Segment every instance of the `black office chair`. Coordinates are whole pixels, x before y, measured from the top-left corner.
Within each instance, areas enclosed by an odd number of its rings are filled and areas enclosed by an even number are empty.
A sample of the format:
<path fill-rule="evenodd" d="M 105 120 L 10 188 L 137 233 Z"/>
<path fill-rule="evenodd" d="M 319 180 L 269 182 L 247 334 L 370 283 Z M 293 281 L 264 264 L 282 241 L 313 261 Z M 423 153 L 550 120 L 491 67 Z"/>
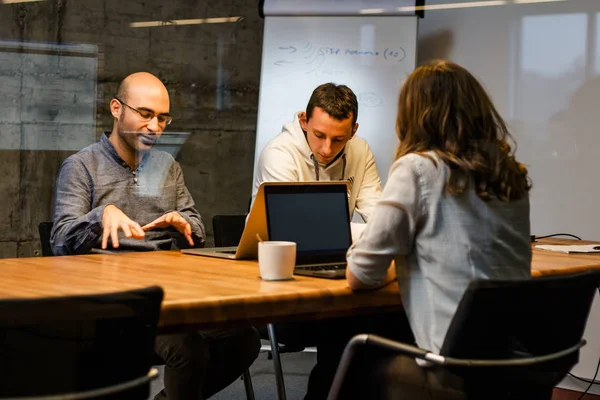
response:
<path fill-rule="evenodd" d="M 246 214 L 240 215 L 217 215 L 213 216 L 212 222 L 215 247 L 224 247 L 237 246 L 241 238 L 245 226 L 246 218 Z"/>
<path fill-rule="evenodd" d="M 161 287 L 153 287 L 116 293 L 33 299 L 10 299 L 0 300 L 0 398 L 19 398 L 44 399 L 50 396 L 73 399 L 110 399 L 147 400 L 149 393 L 149 382 L 159 374 L 151 367 L 156 331 L 163 294 Z"/>
<path fill-rule="evenodd" d="M 52 221 L 49 222 L 43 222 L 39 223 L 38 228 L 41 245 L 42 251 L 42 256 L 54 256 L 50 244 L 50 240 L 53 223 Z"/>
<path fill-rule="evenodd" d="M 394 386 L 393 372 L 384 370 L 389 363 L 390 353 L 423 359 L 443 367 L 451 374 L 462 380 L 467 398 L 504 399 L 522 398 L 537 399 L 550 399 L 554 387 L 578 361 L 579 350 L 585 343 L 582 337 L 593 300 L 600 281 L 600 270 L 578 274 L 522 280 L 501 281 L 479 280 L 471 283 L 463 296 L 447 333 L 439 355 L 420 348 L 370 335 L 359 335 L 353 338 L 347 346 L 339 366 L 328 399 L 356 399 L 367 393 L 370 399 L 388 398 L 386 390 Z M 370 381 L 365 375 L 365 363 L 370 371 L 378 371 L 374 376 L 382 377 L 383 382 Z"/>
<path fill-rule="evenodd" d="M 276 382 L 278 394 L 278 399 L 282 400 L 286 398 L 282 367 L 281 366 L 280 354 L 294 352 L 302 352 L 308 344 L 302 343 L 296 343 L 292 341 L 286 341 L 288 334 L 291 325 L 285 324 L 269 324 L 266 326 L 257 327 L 262 339 L 270 341 L 271 349 L 268 353 L 268 358 L 273 359 Z M 241 238 L 245 225 L 247 215 L 215 215 L 212 220 L 215 247 L 222 247 L 237 246 Z M 283 342 L 278 339 L 283 339 Z"/>
<path fill-rule="evenodd" d="M 52 229 L 53 222 L 40 222 L 39 227 L 40 238 L 42 249 L 42 256 L 53 256 L 50 245 L 50 233 Z M 247 400 L 254 400 L 254 394 L 253 387 L 249 370 L 246 370 L 242 376 L 244 384 L 246 395 Z M 155 354 L 152 359 L 153 364 L 160 365 L 163 361 Z"/>

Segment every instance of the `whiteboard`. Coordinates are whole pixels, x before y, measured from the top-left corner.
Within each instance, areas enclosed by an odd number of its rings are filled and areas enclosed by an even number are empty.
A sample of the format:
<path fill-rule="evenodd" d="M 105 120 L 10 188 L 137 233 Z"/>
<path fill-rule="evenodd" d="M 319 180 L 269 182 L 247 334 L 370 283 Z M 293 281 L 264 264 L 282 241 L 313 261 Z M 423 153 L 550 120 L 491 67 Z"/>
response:
<path fill-rule="evenodd" d="M 255 156 L 255 167 L 261 152 L 267 142 L 281 132 L 283 124 L 293 120 L 294 113 L 305 109 L 313 90 L 322 83 L 331 82 L 347 85 L 357 96 L 359 105 L 358 118 L 359 127 L 357 134 L 367 140 L 374 154 L 382 181 L 385 181 L 392 163 L 397 140 L 395 133 L 395 122 L 399 90 L 404 79 L 414 70 L 416 58 L 417 16 L 386 16 L 382 17 L 267 17 L 265 21 Z"/>

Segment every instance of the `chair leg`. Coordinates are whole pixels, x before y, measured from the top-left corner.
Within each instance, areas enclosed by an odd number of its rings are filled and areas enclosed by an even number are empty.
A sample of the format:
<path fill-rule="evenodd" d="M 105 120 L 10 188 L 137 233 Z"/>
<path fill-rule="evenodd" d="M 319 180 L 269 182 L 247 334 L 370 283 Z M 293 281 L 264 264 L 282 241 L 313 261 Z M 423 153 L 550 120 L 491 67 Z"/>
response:
<path fill-rule="evenodd" d="M 273 361 L 276 381 L 278 398 L 280 400 L 286 400 L 285 388 L 281 363 L 277 340 L 276 339 L 275 328 L 273 324 L 268 324 L 267 329 L 273 357 Z"/>
<path fill-rule="evenodd" d="M 244 384 L 246 395 L 246 399 L 249 400 L 255 400 L 255 399 L 252 382 L 250 373 L 249 369 L 246 369 L 243 374 L 242 377 Z"/>

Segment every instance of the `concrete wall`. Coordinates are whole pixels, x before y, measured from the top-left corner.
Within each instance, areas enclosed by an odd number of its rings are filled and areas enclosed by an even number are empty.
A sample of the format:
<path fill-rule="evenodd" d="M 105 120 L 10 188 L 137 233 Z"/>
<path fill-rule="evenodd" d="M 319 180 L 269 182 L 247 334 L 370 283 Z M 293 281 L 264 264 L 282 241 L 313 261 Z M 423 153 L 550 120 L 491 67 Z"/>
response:
<path fill-rule="evenodd" d="M 94 139 L 112 127 L 112 119 L 108 111 L 108 103 L 121 79 L 132 72 L 148 71 L 163 79 L 171 95 L 171 110 L 174 120 L 166 131 L 191 133 L 179 149 L 177 159 L 182 165 L 187 185 L 211 234 L 211 219 L 214 214 L 245 213 L 250 198 L 259 84 L 263 21 L 258 14 L 258 2 L 254 0 L 210 0 L 206 1 L 170 0 L 127 1 L 109 0 L 49 0 L 41 2 L 0 5 L 0 39 L 66 43 L 84 43 L 98 46 L 97 94 Z M 26 146 L 24 129 L 7 125 L 6 112 L 0 114 L 0 250 L 0 257 L 25 257 L 39 255 L 38 222 L 52 220 L 54 181 L 61 162 L 77 150 L 64 146 Z M 242 16 L 243 20 L 233 23 L 143 28 L 130 28 L 129 22 L 219 17 Z M 0 106 L 6 110 L 19 106 L 22 111 L 28 106 L 22 99 L 0 98 Z M 2 93 L 15 81 L 5 72 L 0 78 Z M 9 140 L 10 133 L 14 135 L 13 146 L 1 145 Z M 39 76 L 41 83 L 48 77 Z"/>

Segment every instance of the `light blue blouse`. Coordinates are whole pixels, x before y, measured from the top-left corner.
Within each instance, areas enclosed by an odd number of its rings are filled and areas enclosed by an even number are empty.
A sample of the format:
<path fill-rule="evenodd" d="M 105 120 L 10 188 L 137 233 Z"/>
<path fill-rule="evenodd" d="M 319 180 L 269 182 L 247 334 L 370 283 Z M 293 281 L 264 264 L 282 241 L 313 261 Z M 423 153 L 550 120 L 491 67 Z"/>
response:
<path fill-rule="evenodd" d="M 464 292 L 472 279 L 505 279 L 530 277 L 531 256 L 529 202 L 528 196 L 509 203 L 496 200 L 484 201 L 471 189 L 458 196 L 451 195 L 445 188 L 450 169 L 432 152 L 428 153 L 436 162 L 414 153 L 401 157 L 392 165 L 386 186 L 361 237 L 347 252 L 348 266 L 359 280 L 367 284 L 378 284 L 384 279 L 391 260 L 395 261 L 402 300 L 418 345 L 433 352 L 439 352 L 451 321 Z"/>

